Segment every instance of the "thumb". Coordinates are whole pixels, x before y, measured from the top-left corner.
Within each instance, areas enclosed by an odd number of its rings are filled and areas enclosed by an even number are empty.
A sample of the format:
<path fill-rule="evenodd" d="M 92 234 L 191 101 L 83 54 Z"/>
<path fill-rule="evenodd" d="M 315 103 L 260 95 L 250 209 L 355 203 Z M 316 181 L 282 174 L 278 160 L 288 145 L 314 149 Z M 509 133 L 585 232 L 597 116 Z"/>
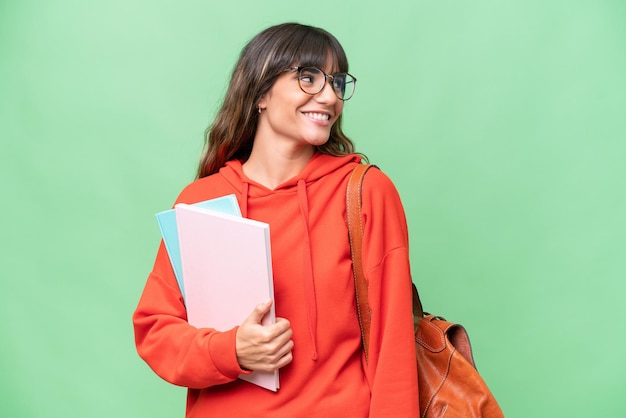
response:
<path fill-rule="evenodd" d="M 268 301 L 258 304 L 246 320 L 246 321 L 251 323 L 260 324 L 267 313 L 269 312 L 272 305 L 272 300 L 268 300 Z"/>

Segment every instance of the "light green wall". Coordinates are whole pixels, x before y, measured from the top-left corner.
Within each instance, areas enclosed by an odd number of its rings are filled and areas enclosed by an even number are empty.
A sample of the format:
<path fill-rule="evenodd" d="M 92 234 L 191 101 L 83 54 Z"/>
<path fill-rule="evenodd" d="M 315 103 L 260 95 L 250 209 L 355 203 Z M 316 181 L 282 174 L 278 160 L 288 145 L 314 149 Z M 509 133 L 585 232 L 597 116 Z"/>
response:
<path fill-rule="evenodd" d="M 0 189 L 2 193 L 0 312 L 0 417 L 182 417 L 185 392 L 162 381 L 136 356 L 130 318 L 151 266 L 160 235 L 153 214 L 170 206 L 180 189 L 193 178 L 204 130 L 215 112 L 238 52 L 251 36 L 270 24 L 291 20 L 321 26 L 335 34 L 345 46 L 358 82 L 356 97 L 346 105 L 346 130 L 361 149 L 395 181 L 405 204 L 411 232 L 413 271 L 427 309 L 467 325 L 478 366 L 509 417 L 625 417 L 626 363 L 623 359 L 626 282 L 626 187 L 624 163 L 626 155 L 626 4 L 622 0 L 518 1 L 400 1 L 368 2 L 184 1 L 111 0 L 107 2 L 0 0 Z"/>

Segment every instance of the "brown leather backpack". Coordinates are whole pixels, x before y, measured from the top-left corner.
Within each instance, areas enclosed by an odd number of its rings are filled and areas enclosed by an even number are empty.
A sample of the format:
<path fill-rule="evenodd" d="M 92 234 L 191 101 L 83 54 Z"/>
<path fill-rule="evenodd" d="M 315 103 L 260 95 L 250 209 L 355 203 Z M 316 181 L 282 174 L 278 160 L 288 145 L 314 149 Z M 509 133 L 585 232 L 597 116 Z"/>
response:
<path fill-rule="evenodd" d="M 423 312 L 422 305 L 416 288 L 413 283 L 413 309 L 419 395 L 420 417 L 425 418 L 473 418 L 477 417 L 496 418 L 505 417 L 493 395 L 476 369 L 468 334 L 461 325 L 449 322 L 442 318 Z M 361 257 L 362 247 L 362 232 L 360 224 L 361 196 L 362 179 L 371 165 L 360 164 L 355 169 L 350 178 L 347 191 L 347 205 L 348 227 L 350 236 L 359 320 L 361 325 L 363 344 L 366 360 L 369 346 L 369 331 L 371 319 L 367 299 L 367 283 L 364 276 Z"/>

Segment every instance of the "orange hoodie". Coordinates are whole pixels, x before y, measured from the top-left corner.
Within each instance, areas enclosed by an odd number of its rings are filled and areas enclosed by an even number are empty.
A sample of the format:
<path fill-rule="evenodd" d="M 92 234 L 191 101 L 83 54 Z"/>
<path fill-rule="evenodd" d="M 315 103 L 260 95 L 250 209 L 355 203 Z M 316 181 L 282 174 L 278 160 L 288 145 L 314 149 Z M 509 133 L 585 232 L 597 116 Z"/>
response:
<path fill-rule="evenodd" d="M 189 388 L 187 402 L 187 417 L 369 417 L 418 417 L 418 394 L 411 308 L 411 282 L 408 252 L 408 235 L 404 212 L 397 191 L 387 176 L 378 170 L 369 170 L 363 184 L 363 259 L 365 275 L 369 283 L 369 300 L 372 311 L 369 364 L 363 360 L 347 229 L 345 194 L 349 175 L 361 158 L 354 155 L 339 158 L 316 153 L 298 176 L 271 190 L 246 177 L 238 160 L 230 161 L 216 174 L 195 181 L 183 190 L 176 202 L 192 203 L 234 193 L 237 197 L 244 217 L 270 223 L 276 316 L 289 319 L 293 333 L 293 362 L 280 370 L 280 389 L 275 393 L 236 378 L 244 372 L 236 360 L 235 339 L 237 328 L 224 332 L 192 327 L 186 321 L 186 310 L 168 257 L 162 242 L 133 319 L 138 353 L 159 376 L 171 383 Z"/>

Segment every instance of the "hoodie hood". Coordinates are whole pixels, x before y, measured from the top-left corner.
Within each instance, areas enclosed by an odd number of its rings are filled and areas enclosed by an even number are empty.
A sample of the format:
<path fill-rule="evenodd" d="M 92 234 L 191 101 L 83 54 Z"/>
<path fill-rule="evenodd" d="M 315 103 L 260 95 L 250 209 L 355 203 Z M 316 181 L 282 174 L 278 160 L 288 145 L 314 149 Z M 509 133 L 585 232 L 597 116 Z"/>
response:
<path fill-rule="evenodd" d="M 244 217 L 249 217 L 249 206 L 255 201 L 263 201 L 275 195 L 282 195 L 282 199 L 297 199 L 299 221 L 302 225 L 304 233 L 301 238 L 304 248 L 301 258 L 303 275 L 302 279 L 305 297 L 304 303 L 307 315 L 308 331 L 313 349 L 310 357 L 316 361 L 318 357 L 317 346 L 317 305 L 315 283 L 315 269 L 312 256 L 309 188 L 325 176 L 332 175 L 341 178 L 346 177 L 354 165 L 361 161 L 361 157 L 355 154 L 339 157 L 316 153 L 299 174 L 281 184 L 272 190 L 250 179 L 244 174 L 241 161 L 237 160 L 230 161 L 218 172 L 232 188 L 237 191 L 239 204 Z M 281 208 L 274 208 L 277 212 Z M 298 218 L 293 221 L 298 223 Z"/>

